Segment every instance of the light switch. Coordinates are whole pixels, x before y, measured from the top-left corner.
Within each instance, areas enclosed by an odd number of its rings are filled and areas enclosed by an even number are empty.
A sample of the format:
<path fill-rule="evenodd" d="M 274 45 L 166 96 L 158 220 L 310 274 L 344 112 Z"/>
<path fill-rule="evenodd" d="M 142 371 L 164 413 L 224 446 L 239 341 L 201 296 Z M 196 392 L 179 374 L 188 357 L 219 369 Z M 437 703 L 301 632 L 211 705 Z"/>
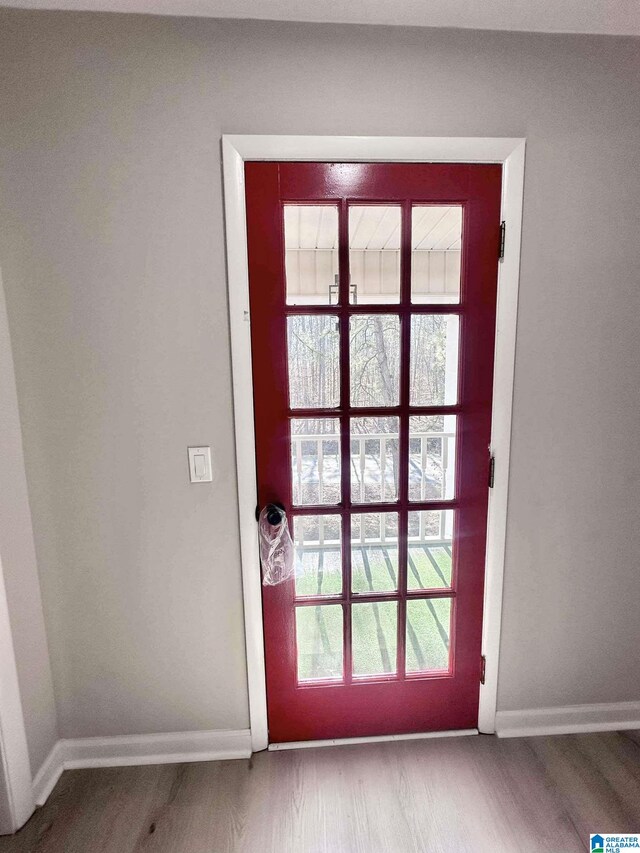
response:
<path fill-rule="evenodd" d="M 210 447 L 189 447 L 188 451 L 190 478 L 191 483 L 212 482 L 212 474 Z"/>
<path fill-rule="evenodd" d="M 195 477 L 199 480 L 203 479 L 206 473 L 206 469 L 205 456 L 202 454 L 195 454 L 194 459 Z"/>

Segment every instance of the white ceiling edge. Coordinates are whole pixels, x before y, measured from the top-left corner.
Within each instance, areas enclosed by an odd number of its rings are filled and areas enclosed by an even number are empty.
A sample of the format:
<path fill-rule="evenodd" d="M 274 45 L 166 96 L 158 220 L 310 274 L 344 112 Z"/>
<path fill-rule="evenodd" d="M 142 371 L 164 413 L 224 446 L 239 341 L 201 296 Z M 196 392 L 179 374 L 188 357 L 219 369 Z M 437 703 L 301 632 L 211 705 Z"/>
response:
<path fill-rule="evenodd" d="M 107 12 L 199 17 L 326 23 L 434 27 L 549 33 L 620 35 L 640 36 L 640 0 L 0 0 L 0 6 L 27 9 Z"/>

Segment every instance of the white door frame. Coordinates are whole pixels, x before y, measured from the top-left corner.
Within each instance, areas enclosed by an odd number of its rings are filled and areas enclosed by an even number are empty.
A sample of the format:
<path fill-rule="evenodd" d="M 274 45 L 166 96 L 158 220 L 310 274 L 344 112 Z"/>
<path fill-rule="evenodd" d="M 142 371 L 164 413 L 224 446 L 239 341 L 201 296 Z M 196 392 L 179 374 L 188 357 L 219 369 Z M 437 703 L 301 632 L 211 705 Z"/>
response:
<path fill-rule="evenodd" d="M 32 779 L 13 643 L 1 561 L 0 559 L 0 834 L 9 834 L 15 832 L 28 820 L 35 807 L 32 785 Z"/>
<path fill-rule="evenodd" d="M 507 224 L 504 258 L 499 265 L 491 449 L 495 459 L 495 482 L 489 496 L 482 652 L 486 657 L 485 683 L 481 685 L 478 729 L 488 734 L 495 731 L 508 483 L 524 177 L 525 138 L 401 137 L 354 137 L 225 135 L 222 140 L 223 154 L 229 305 L 231 338 L 240 536 L 251 736 L 253 752 L 268 747 L 267 714 L 260 571 L 255 515 L 256 495 L 255 437 L 253 407 L 244 161 L 310 161 L 499 163 L 503 165 L 502 218 Z"/>
<path fill-rule="evenodd" d="M 13 639 L 2 561 L 6 543 L 0 540 L 0 834 L 13 833 L 24 824 L 35 808 L 30 763 Z M 0 402 L 0 433 L 11 433 L 13 428 L 10 424 L 18 423 L 17 401 L 14 388 L 8 387 L 13 381 L 13 367 L 2 279 L 0 273 L 0 384 L 2 391 Z M 7 482 L 0 484 L 0 488 L 11 488 Z"/>

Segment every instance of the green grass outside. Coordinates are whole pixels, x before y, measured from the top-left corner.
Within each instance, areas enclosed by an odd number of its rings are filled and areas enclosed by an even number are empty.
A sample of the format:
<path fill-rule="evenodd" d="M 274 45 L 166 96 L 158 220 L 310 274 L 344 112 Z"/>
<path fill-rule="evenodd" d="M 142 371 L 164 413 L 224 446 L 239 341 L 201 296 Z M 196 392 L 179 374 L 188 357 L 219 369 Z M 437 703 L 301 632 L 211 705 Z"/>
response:
<path fill-rule="evenodd" d="M 342 676 L 342 609 L 340 604 L 296 608 L 297 639 L 299 656 L 298 673 L 301 680 Z M 352 643 L 354 676 L 391 674 L 396 671 L 397 628 L 397 604 L 392 602 L 354 604 L 352 608 Z M 409 673 L 435 669 L 446 669 L 448 665 L 451 599 L 422 599 L 407 602 L 406 668 Z M 352 557 L 352 585 L 354 592 L 387 591 L 397 588 L 397 551 L 393 548 L 370 546 L 365 549 L 355 547 Z M 451 584 L 451 556 L 449 548 L 442 546 L 409 545 L 408 589 L 445 588 Z M 302 558 L 303 573 L 296 578 L 296 591 L 298 595 L 336 594 L 341 592 L 342 579 L 339 550 L 307 551 Z"/>

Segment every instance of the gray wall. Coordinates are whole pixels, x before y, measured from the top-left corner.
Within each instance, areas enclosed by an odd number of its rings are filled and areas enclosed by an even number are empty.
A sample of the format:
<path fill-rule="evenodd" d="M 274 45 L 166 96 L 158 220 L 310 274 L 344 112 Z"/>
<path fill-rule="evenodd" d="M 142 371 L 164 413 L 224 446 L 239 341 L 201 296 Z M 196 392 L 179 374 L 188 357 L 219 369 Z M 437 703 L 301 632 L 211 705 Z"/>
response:
<path fill-rule="evenodd" d="M 37 772 L 58 737 L 56 711 L 38 575 L 26 476 L 12 353 L 2 279 L 0 274 L 0 585 L 4 584 L 10 616 L 10 624 L 31 768 L 33 773 Z M 9 825 L 3 807 L 3 783 L 0 771 L 0 828 Z"/>
<path fill-rule="evenodd" d="M 640 583 L 637 508 L 640 501 L 638 312 L 640 245 L 640 53 L 638 40 L 622 39 L 40 13 L 4 12 L 0 18 L 1 96 L 0 245 L 13 343 L 38 557 L 62 735 L 73 736 L 247 726 L 247 714 L 233 444 L 220 163 L 221 133 L 272 133 L 527 136 L 528 146 L 500 697 L 501 710 L 640 698 Z M 211 443 L 216 474 L 213 487 L 188 486 L 185 447 Z"/>

